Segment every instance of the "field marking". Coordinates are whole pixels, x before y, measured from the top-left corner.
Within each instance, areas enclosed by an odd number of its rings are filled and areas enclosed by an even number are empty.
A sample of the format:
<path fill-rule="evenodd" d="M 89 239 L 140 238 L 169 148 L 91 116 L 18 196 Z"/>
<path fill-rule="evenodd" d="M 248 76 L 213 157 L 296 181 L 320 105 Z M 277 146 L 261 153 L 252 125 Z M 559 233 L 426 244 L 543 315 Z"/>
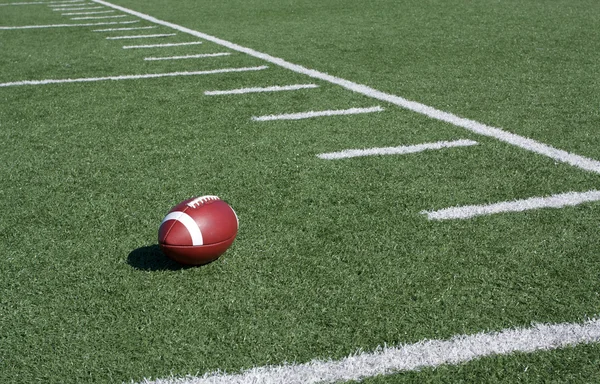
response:
<path fill-rule="evenodd" d="M 14 6 L 27 5 L 31 5 L 48 4 L 45 2 L 23 2 L 19 3 L 0 3 L 0 6 Z"/>
<path fill-rule="evenodd" d="M 69 11 L 88 10 L 99 9 L 103 9 L 106 7 L 100 6 L 98 7 L 92 7 L 74 8 L 54 8 L 51 10 L 56 11 Z"/>
<path fill-rule="evenodd" d="M 79 17 L 71 18 L 71 20 L 86 20 L 103 19 L 120 18 L 124 17 L 128 17 L 128 15 L 113 15 L 109 16 L 97 16 L 83 17 Z"/>
<path fill-rule="evenodd" d="M 89 2 L 85 3 L 87 2 L 77 1 L 79 2 L 66 3 L 64 2 L 51 4 L 47 6 L 50 7 L 68 7 L 79 6 L 83 6 L 96 5 L 93 3 Z"/>
<path fill-rule="evenodd" d="M 57 4 L 67 4 L 63 1 L 57 2 L 49 1 L 51 2 L 22 2 L 4 3 L 0 3 L 0 6 L 11 6 L 30 5 L 36 5 Z M 82 0 L 74 0 L 69 2 L 70 3 L 76 3 L 84 1 Z"/>
<path fill-rule="evenodd" d="M 234 50 L 261 59 L 289 70 L 338 85 L 351 91 L 393 104 L 440 121 L 446 122 L 484 136 L 492 137 L 501 141 L 579 168 L 588 171 L 600 174 L 600 161 L 592 159 L 562 150 L 540 142 L 465 118 L 413 101 L 394 95 L 379 91 L 373 88 L 298 65 L 276 57 L 200 32 L 169 22 L 158 19 L 152 16 L 101 0 L 92 0 L 96 3 L 117 9 L 145 20 L 171 28 Z"/>
<path fill-rule="evenodd" d="M 143 79 L 169 77 L 203 75 L 235 72 L 256 71 L 265 69 L 269 66 L 258 66 L 256 67 L 226 68 L 212 70 L 185 72 L 176 72 L 152 74 L 130 75 L 126 75 L 102 77 L 88 78 L 64 79 L 30 80 L 5 83 L 0 83 L 0 87 L 20 86 L 31 85 L 42 85 L 68 83 L 91 82 L 114 80 L 124 80 Z"/>
<path fill-rule="evenodd" d="M 64 8 L 84 6 L 96 5 L 98 5 L 94 3 L 90 3 L 78 2 L 79 3 L 74 3 L 66 4 L 68 3 L 58 4 L 52 4 L 48 5 L 48 7 L 53 8 L 53 7 L 58 8 Z"/>
<path fill-rule="evenodd" d="M 125 39 L 136 39 L 147 38 L 166 37 L 175 36 L 176 34 L 174 33 L 172 34 L 157 34 L 143 35 L 139 35 L 123 36 L 107 37 L 106 39 L 112 40 Z"/>
<path fill-rule="evenodd" d="M 457 335 L 449 339 L 425 340 L 412 344 L 401 345 L 394 347 L 380 347 L 369 353 L 361 352 L 336 361 L 316 359 L 302 364 L 285 364 L 277 366 L 271 365 L 251 368 L 238 373 L 211 372 L 200 376 L 175 377 L 152 380 L 144 379 L 143 384 L 275 384 L 279 383 L 298 384 L 331 383 L 345 381 L 359 381 L 366 378 L 447 365 L 456 365 L 469 362 L 480 358 L 552 350 L 580 345 L 600 342 L 600 320 L 592 319 L 581 323 L 535 324 L 528 328 L 510 328 L 495 332 L 466 335 Z"/>
<path fill-rule="evenodd" d="M 595 190 L 591 190 L 586 192 L 570 192 L 552 195 L 545 197 L 534 197 L 525 199 L 488 204 L 463 206 L 446 208 L 434 211 L 420 211 L 427 216 L 429 220 L 439 220 L 466 219 L 478 216 L 488 215 L 511 212 L 519 212 L 538 209 L 549 208 L 562 208 L 568 206 L 573 206 L 588 202 L 600 201 L 600 191 Z"/>
<path fill-rule="evenodd" d="M 158 27 L 156 26 L 146 26 L 142 27 L 132 27 L 116 28 L 112 28 L 102 29 L 92 30 L 92 32 L 103 32 L 122 31 L 138 30 L 147 29 L 153 29 Z"/>
<path fill-rule="evenodd" d="M 254 93 L 269 92 L 290 91 L 304 89 L 318 88 L 318 85 L 314 84 L 295 84 L 297 85 L 277 86 L 265 87 L 243 88 L 239 89 L 225 90 L 205 91 L 204 94 L 207 95 L 222 95 L 241 94 Z"/>
<path fill-rule="evenodd" d="M 0 30 L 10 30 L 31 29 L 56 28 L 67 27 L 82 27 L 93 26 L 108 25 L 127 24 L 138 23 L 140 20 L 135 20 L 133 21 L 109 22 L 88 23 L 78 24 L 64 24 L 42 25 L 18 26 L 0 26 Z"/>
<path fill-rule="evenodd" d="M 61 16 L 65 16 L 84 15 L 89 15 L 100 14 L 113 13 L 116 11 L 114 10 L 108 10 L 106 11 L 102 11 L 82 12 L 78 12 L 62 13 Z"/>
<path fill-rule="evenodd" d="M 161 57 L 147 57 L 143 59 L 146 61 L 150 61 L 171 60 L 189 59 L 196 58 L 203 58 L 214 57 L 227 56 L 232 54 L 229 52 L 218 52 L 220 53 L 216 53 L 198 54 L 181 56 Z"/>
<path fill-rule="evenodd" d="M 416 153 L 429 150 L 437 150 L 445 148 L 471 146 L 479 144 L 476 141 L 463 139 L 462 140 L 450 141 L 444 141 L 406 146 L 388 147 L 361 149 L 349 149 L 337 152 L 334 152 L 318 154 L 317 157 L 329 160 L 368 156 L 383 155 L 398 155 Z"/>
<path fill-rule="evenodd" d="M 81 9 L 95 9 L 106 8 L 104 7 L 89 7 L 91 6 L 95 6 L 99 4 L 91 3 L 80 3 L 82 4 L 62 5 L 49 5 L 48 7 L 52 9 L 54 11 L 64 10 Z M 80 7 L 78 8 L 72 8 L 74 7 Z"/>
<path fill-rule="evenodd" d="M 289 120 L 295 120 L 318 117 L 329 116 L 349 115 L 379 112 L 385 110 L 379 106 L 374 107 L 364 108 L 352 108 L 344 110 L 334 110 L 316 111 L 312 111 L 297 113 L 275 115 L 257 116 L 252 117 L 252 120 L 257 121 Z"/>
<path fill-rule="evenodd" d="M 194 42 L 172 43 L 158 44 L 144 45 L 124 46 L 121 48 L 125 49 L 152 48 L 173 47 L 177 46 L 194 45 L 202 44 L 202 42 L 200 41 L 196 41 Z"/>

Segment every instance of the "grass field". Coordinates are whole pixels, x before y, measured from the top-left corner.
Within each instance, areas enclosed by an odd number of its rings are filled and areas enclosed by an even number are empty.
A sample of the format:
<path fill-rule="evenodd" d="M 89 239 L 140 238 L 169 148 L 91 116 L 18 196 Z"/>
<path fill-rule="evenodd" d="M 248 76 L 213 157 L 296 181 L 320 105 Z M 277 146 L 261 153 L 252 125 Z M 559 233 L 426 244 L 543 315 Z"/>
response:
<path fill-rule="evenodd" d="M 458 0 L 454 1 L 258 0 L 193 1 L 127 0 L 76 2 L 5 0 L 0 5 L 0 257 L 0 383 L 132 382 L 215 372 L 237 373 L 255 367 L 342 359 L 360 352 L 371 353 L 381 346 L 395 346 L 542 324 L 580 324 L 600 314 L 600 196 L 572 205 L 487 214 L 464 219 L 430 220 L 425 212 L 542 198 L 575 192 L 596 194 L 600 187 L 600 3 L 592 0 Z M 600 382 L 600 347 L 595 339 L 565 348 L 482 357 L 468 363 L 432 366 L 364 379 L 366 383 L 453 382 Z M 235 243 L 221 258 L 207 266 L 187 268 L 167 259 L 157 247 L 157 227 L 171 207 L 189 197 L 214 194 L 234 207 L 241 223 Z M 352 149 L 399 147 L 470 139 L 472 145 L 412 153 L 325 160 L 318 155 Z M 259 122 L 255 117 L 380 107 L 377 112 Z M 312 87 L 291 91 L 209 95 L 204 92 L 302 84 Z M 414 109 L 360 90 L 359 85 L 420 104 Z M 449 122 L 444 112 L 469 120 L 487 134 Z M 283 66 L 252 51 L 285 60 Z M 508 143 L 494 129 L 514 134 Z M 541 145 L 544 150 L 528 150 L 529 140 Z M 421 105 L 433 108 L 429 114 L 416 111 Z M 237 45 L 224 45 L 211 36 Z"/>

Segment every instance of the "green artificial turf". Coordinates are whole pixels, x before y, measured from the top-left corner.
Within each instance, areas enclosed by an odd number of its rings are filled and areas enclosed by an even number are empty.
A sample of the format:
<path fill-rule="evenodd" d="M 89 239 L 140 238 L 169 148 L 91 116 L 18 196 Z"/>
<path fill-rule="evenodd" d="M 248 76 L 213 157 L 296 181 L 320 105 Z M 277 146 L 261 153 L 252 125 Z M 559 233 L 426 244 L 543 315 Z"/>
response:
<path fill-rule="evenodd" d="M 429 222 L 420 211 L 597 189 L 599 176 L 305 76 L 213 44 L 159 49 L 123 50 L 122 45 L 196 41 L 191 35 L 126 41 L 104 39 L 120 32 L 90 32 L 101 27 L 0 31 L 0 83 L 28 80 L 98 77 L 269 65 L 264 71 L 153 79 L 0 88 L 0 315 L 0 382 L 28 383 L 117 382 L 225 370 L 230 372 L 261 365 L 344 357 L 358 350 L 373 351 L 376 347 L 528 325 L 532 322 L 577 322 L 599 313 L 598 203 L 445 222 Z M 575 153 L 600 159 L 598 74 L 597 2 L 387 1 L 182 1 L 171 5 L 159 0 L 118 1 L 118 4 L 300 64 L 514 132 Z M 240 218 L 240 231 L 231 249 L 219 260 L 203 267 L 185 268 L 167 259 L 157 248 L 157 227 L 172 206 L 189 197 L 214 193 L 230 203 Z M 596 344 L 559 351 L 483 359 L 473 363 L 367 380 L 373 382 L 542 381 L 593 381 L 599 374 Z M 479 145 L 400 156 L 385 156 L 329 161 L 319 159 L 316 154 L 346 149 L 404 145 L 469 138 Z M 69 20 L 44 6 L 0 7 L 0 25 L 56 24 Z M 382 105 L 384 112 L 293 121 L 254 122 L 251 116 Z M 205 96 L 204 90 L 314 83 L 320 88 L 272 94 Z M 222 58 L 147 62 L 143 57 L 222 52 L 234 53 Z M 134 33 L 172 33 L 167 27 Z M 524 366 L 532 366 L 527 378 L 519 371 Z"/>

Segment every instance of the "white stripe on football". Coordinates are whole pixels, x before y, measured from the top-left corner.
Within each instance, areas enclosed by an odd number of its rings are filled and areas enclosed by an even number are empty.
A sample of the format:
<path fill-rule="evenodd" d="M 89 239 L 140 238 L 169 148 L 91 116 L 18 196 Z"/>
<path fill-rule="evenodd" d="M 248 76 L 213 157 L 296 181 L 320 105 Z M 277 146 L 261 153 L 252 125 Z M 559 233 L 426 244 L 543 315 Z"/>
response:
<path fill-rule="evenodd" d="M 161 225 L 167 221 L 174 220 L 179 222 L 185 226 L 189 233 L 192 240 L 192 244 L 195 246 L 199 245 L 203 245 L 203 237 L 200 229 L 198 225 L 192 217 L 183 212 L 179 211 L 175 211 L 169 213 L 164 219 L 161 224 Z"/>

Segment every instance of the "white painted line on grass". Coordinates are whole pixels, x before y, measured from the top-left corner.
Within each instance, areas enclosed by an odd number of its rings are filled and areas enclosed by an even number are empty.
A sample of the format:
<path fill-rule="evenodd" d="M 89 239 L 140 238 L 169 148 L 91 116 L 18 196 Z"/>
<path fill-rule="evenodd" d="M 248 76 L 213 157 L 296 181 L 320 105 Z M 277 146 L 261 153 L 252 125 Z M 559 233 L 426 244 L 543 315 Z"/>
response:
<path fill-rule="evenodd" d="M 86 0 L 65 0 L 63 1 L 53 1 L 45 3 L 47 4 L 53 4 L 48 6 L 59 5 L 78 5 L 86 2 L 84 1 Z"/>
<path fill-rule="evenodd" d="M 116 11 L 114 10 L 109 10 L 105 11 L 101 11 L 83 12 L 78 12 L 64 13 L 60 15 L 64 16 L 85 15 L 100 14 L 113 13 Z"/>
<path fill-rule="evenodd" d="M 246 88 L 227 90 L 205 91 L 204 94 L 207 95 L 222 95 L 241 94 L 254 93 L 267 92 L 290 91 L 303 89 L 318 88 L 318 85 L 314 84 L 295 84 L 297 85 L 278 86 L 264 87 Z"/>
<path fill-rule="evenodd" d="M 242 52 L 295 72 L 335 84 L 355 92 L 383 101 L 387 102 L 432 118 L 458 126 L 481 135 L 494 138 L 521 148 L 591 172 L 600 173 L 600 161 L 588 158 L 559 149 L 543 143 L 465 118 L 416 102 L 394 95 L 382 92 L 370 87 L 301 66 L 273 56 L 200 32 L 141 13 L 103 0 L 92 0 L 96 3 L 102 4 L 151 22 L 168 27 L 223 46 L 235 51 Z"/>
<path fill-rule="evenodd" d="M 327 116 L 350 115 L 367 113 L 380 112 L 384 110 L 381 106 L 374 106 L 376 107 L 362 108 L 354 108 L 343 110 L 310 111 L 306 112 L 286 114 L 274 115 L 260 116 L 256 116 L 252 117 L 252 120 L 257 121 L 287 120 L 294 120 L 318 117 Z"/>
<path fill-rule="evenodd" d="M 87 3 L 80 1 L 76 2 L 68 3 L 61 2 L 63 3 L 54 3 L 47 6 L 50 7 L 65 7 L 84 6 L 95 5 L 95 3 L 91 3 L 89 2 Z"/>
<path fill-rule="evenodd" d="M 412 344 L 401 345 L 396 347 L 379 347 L 372 353 L 361 352 L 336 361 L 332 360 L 315 360 L 302 364 L 285 364 L 277 366 L 272 365 L 252 368 L 238 373 L 229 374 L 220 372 L 207 373 L 202 376 L 175 377 L 152 380 L 145 379 L 142 383 L 151 384 L 308 384 L 356 381 L 372 377 L 447 365 L 456 365 L 469 362 L 480 358 L 543 351 L 548 351 L 585 344 L 598 343 L 600 339 L 600 320 L 593 319 L 580 323 L 534 324 L 528 328 L 510 328 L 495 332 L 466 335 L 459 335 L 443 340 L 425 340 Z"/>
<path fill-rule="evenodd" d="M 187 59 L 200 58 L 216 57 L 223 56 L 227 56 L 232 54 L 228 52 L 220 52 L 218 53 L 198 54 L 181 56 L 161 57 L 147 57 L 143 59 L 146 61 L 150 61 L 171 60 Z"/>
<path fill-rule="evenodd" d="M 16 26 L 0 26 L 0 30 L 10 30 L 31 29 L 56 28 L 67 27 L 82 27 L 93 26 L 108 25 L 127 24 L 138 23 L 140 20 L 135 20 L 133 21 L 111 22 L 83 23 L 85 24 L 64 24 L 42 25 Z"/>
<path fill-rule="evenodd" d="M 93 3 L 78 3 L 74 4 L 65 4 L 61 5 L 55 4 L 49 5 L 47 6 L 53 10 L 70 9 L 70 8 L 79 7 L 88 9 L 92 6 L 99 6 L 99 4 Z M 98 7 L 96 8 L 100 8 L 102 7 Z"/>
<path fill-rule="evenodd" d="M 490 204 L 480 205 L 475 205 L 447 208 L 435 211 L 422 211 L 421 213 L 427 215 L 429 220 L 439 220 L 466 219 L 478 216 L 510 212 L 520 212 L 530 210 L 548 208 L 562 208 L 566 206 L 573 206 L 588 202 L 600 201 L 600 191 L 594 190 L 584 192 L 570 192 L 543 197 L 534 197 L 521 200 L 508 201 Z"/>
<path fill-rule="evenodd" d="M 91 7 L 73 8 L 54 8 L 51 10 L 56 11 L 62 11 L 60 12 L 69 11 L 90 10 L 99 9 L 105 9 L 105 7 L 101 6 L 97 7 Z"/>
<path fill-rule="evenodd" d="M 173 47 L 178 46 L 195 45 L 202 44 L 202 42 L 200 41 L 196 41 L 194 42 L 172 43 L 160 44 L 142 45 L 124 46 L 121 48 L 125 49 L 152 48 Z"/>
<path fill-rule="evenodd" d="M 93 32 L 103 32 L 122 31 L 138 30 L 147 29 L 153 29 L 158 27 L 156 26 L 147 26 L 143 27 L 131 27 L 117 28 L 113 28 L 101 29 L 93 30 Z"/>
<path fill-rule="evenodd" d="M 54 9 L 63 8 L 78 7 L 85 6 L 98 5 L 94 3 L 88 3 L 78 2 L 80 3 L 76 3 L 66 4 L 67 3 L 61 4 L 52 4 L 48 5 L 48 7 Z"/>
<path fill-rule="evenodd" d="M 45 2 L 23 2 L 19 3 L 0 3 L 0 6 L 14 6 L 27 5 L 31 5 L 48 4 Z"/>
<path fill-rule="evenodd" d="M 128 17 L 128 15 L 116 15 L 112 16 L 99 16 L 83 17 L 79 17 L 71 18 L 71 20 L 86 20 L 103 19 L 120 18 L 124 17 Z"/>
<path fill-rule="evenodd" d="M 319 158 L 329 160 L 378 155 L 398 155 L 416 153 L 429 150 L 437 150 L 445 148 L 470 146 L 479 144 L 475 141 L 463 139 L 464 140 L 448 141 L 444 141 L 406 146 L 388 147 L 364 149 L 349 149 L 337 152 L 325 153 L 317 155 Z"/>
<path fill-rule="evenodd" d="M 125 80 L 144 79 L 168 77 L 203 75 L 235 72 L 256 71 L 269 68 L 266 66 L 259 66 L 255 67 L 228 68 L 200 71 L 163 73 L 153 74 L 131 75 L 110 76 L 106 77 L 87 78 L 65 79 L 30 80 L 5 83 L 0 83 L 0 87 L 20 86 L 31 85 L 41 85 L 67 83 L 92 82 L 115 80 Z"/>
<path fill-rule="evenodd" d="M 175 36 L 176 34 L 174 33 L 172 34 L 160 34 L 140 35 L 123 36 L 109 37 L 105 38 L 111 40 L 126 39 L 134 39 L 149 38 L 164 37 Z"/>
<path fill-rule="evenodd" d="M 62 2 L 22 2 L 4 3 L 0 3 L 0 6 L 11 6 L 30 5 L 39 5 L 54 4 L 58 3 L 60 4 L 65 2 L 60 1 Z M 69 2 L 71 3 L 75 3 L 83 1 L 81 0 L 76 0 L 74 1 Z"/>

